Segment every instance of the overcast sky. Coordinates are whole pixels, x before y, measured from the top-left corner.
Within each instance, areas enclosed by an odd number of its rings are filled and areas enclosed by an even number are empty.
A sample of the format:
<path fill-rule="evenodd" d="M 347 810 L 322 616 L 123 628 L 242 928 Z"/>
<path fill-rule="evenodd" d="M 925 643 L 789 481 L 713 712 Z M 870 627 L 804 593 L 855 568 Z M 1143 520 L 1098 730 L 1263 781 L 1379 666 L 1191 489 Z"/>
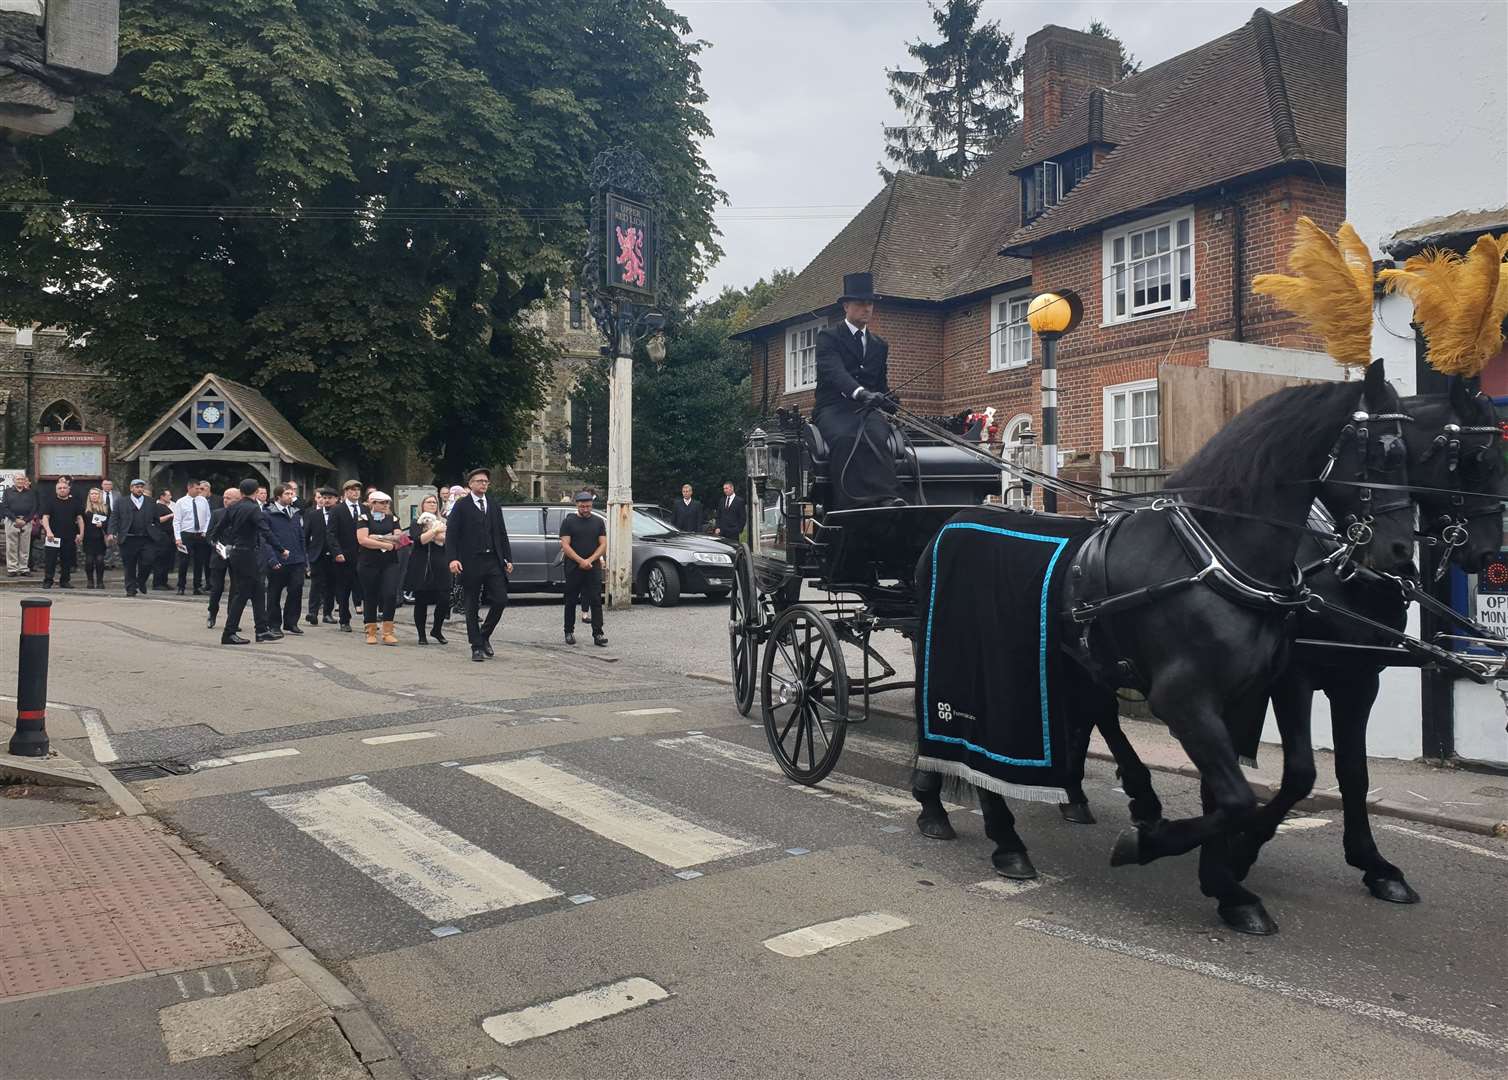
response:
<path fill-rule="evenodd" d="M 745 286 L 781 267 L 802 268 L 882 186 L 875 166 L 883 157 L 882 123 L 894 121 L 884 69 L 911 65 L 906 43 L 935 35 L 926 0 L 667 0 L 692 23 L 692 36 L 710 43 L 700 57 L 714 137 L 705 147 L 706 159 L 730 203 L 717 214 L 725 255 L 709 276 L 702 295 L 713 295 L 725 285 Z M 1049 22 L 1080 29 L 1099 17 L 1147 67 L 1246 23 L 1260 0 L 986 0 L 981 18 L 999 22 L 1021 48 L 1030 34 Z M 1265 0 L 1272 11 L 1289 5 L 1285 0 Z"/>

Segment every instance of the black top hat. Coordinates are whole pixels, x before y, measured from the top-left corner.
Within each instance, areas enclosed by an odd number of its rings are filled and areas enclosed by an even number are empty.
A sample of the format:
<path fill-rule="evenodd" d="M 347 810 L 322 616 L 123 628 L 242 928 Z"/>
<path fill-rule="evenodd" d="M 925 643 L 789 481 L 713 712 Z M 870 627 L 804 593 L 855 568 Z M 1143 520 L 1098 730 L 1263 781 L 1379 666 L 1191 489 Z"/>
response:
<path fill-rule="evenodd" d="M 878 299 L 873 290 L 872 274 L 868 272 L 845 274 L 843 280 L 843 291 L 838 300 L 839 304 L 846 301 L 873 301 Z"/>

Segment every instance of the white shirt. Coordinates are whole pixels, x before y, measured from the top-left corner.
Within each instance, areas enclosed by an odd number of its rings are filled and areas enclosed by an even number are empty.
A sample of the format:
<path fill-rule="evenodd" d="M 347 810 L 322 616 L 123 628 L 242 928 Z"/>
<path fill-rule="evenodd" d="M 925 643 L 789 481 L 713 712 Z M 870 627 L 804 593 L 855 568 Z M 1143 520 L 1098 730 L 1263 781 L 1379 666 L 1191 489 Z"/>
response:
<path fill-rule="evenodd" d="M 867 329 L 858 327 L 845 318 L 844 324 L 850 335 L 858 335 L 859 339 L 861 356 L 866 351 L 867 341 Z M 856 400 L 863 387 L 856 387 L 851 396 Z"/>
<path fill-rule="evenodd" d="M 173 503 L 174 512 L 173 525 L 175 541 L 181 543 L 183 533 L 204 533 L 209 527 L 210 509 L 207 497 L 185 495 Z M 197 529 L 195 515 L 197 510 Z"/>
<path fill-rule="evenodd" d="M 477 508 L 485 514 L 486 508 L 485 496 L 480 496 L 472 495 L 473 501 Z"/>
<path fill-rule="evenodd" d="M 358 503 L 346 501 L 344 505 L 345 505 L 353 520 L 360 516 L 361 511 Z"/>

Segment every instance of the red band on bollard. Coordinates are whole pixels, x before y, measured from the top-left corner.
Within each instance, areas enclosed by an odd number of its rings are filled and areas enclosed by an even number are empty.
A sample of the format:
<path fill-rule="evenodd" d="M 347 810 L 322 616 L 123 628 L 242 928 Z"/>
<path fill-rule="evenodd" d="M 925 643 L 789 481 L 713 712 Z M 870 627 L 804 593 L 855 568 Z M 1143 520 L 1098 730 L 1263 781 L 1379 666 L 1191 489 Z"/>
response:
<path fill-rule="evenodd" d="M 51 600 L 34 598 L 21 600 L 22 628 L 18 651 L 15 731 L 8 744 L 8 751 L 15 756 L 46 757 L 50 748 L 45 723 Z"/>
<path fill-rule="evenodd" d="M 50 634 L 50 606 L 46 607 L 23 607 L 21 630 L 22 635 L 30 636 L 45 635 Z"/>
<path fill-rule="evenodd" d="M 40 710 L 18 710 L 17 715 L 17 720 L 37 720 L 45 718 L 45 709 Z"/>

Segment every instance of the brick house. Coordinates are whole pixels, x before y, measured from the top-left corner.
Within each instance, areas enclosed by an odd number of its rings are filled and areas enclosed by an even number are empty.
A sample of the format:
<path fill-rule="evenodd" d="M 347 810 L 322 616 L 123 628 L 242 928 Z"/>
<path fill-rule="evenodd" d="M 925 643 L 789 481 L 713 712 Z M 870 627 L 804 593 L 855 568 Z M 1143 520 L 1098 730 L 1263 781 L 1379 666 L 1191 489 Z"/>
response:
<path fill-rule="evenodd" d="M 1058 345 L 1060 444 L 1065 465 L 1100 476 L 1102 453 L 1113 450 L 1115 466 L 1159 473 L 1178 463 L 1236 408 L 1289 378 L 1340 378 L 1339 370 L 1295 321 L 1249 290 L 1253 275 L 1284 269 L 1296 217 L 1307 215 L 1332 232 L 1344 215 L 1346 9 L 1334 0 L 1304 0 L 1275 14 L 1259 8 L 1245 26 L 1123 80 L 1114 43 L 1063 27 L 1047 26 L 1027 39 L 1024 56 L 1023 120 L 1019 128 L 964 182 L 900 174 L 857 215 L 740 337 L 751 343 L 756 405 L 811 408 L 816 330 L 842 316 L 834 302 L 843 272 L 870 270 L 878 295 L 874 328 L 891 342 L 891 382 L 910 406 L 941 414 L 994 406 L 1002 440 L 1010 444 L 1024 428 L 1040 430 L 1040 346 L 1024 323 L 1026 304 L 1037 291 L 1072 289 L 1084 300 L 1085 319 Z M 1191 368 L 1216 369 L 1211 378 L 1191 382 L 1178 374 Z M 1159 407 L 1171 388 L 1180 398 L 1176 417 Z"/>

